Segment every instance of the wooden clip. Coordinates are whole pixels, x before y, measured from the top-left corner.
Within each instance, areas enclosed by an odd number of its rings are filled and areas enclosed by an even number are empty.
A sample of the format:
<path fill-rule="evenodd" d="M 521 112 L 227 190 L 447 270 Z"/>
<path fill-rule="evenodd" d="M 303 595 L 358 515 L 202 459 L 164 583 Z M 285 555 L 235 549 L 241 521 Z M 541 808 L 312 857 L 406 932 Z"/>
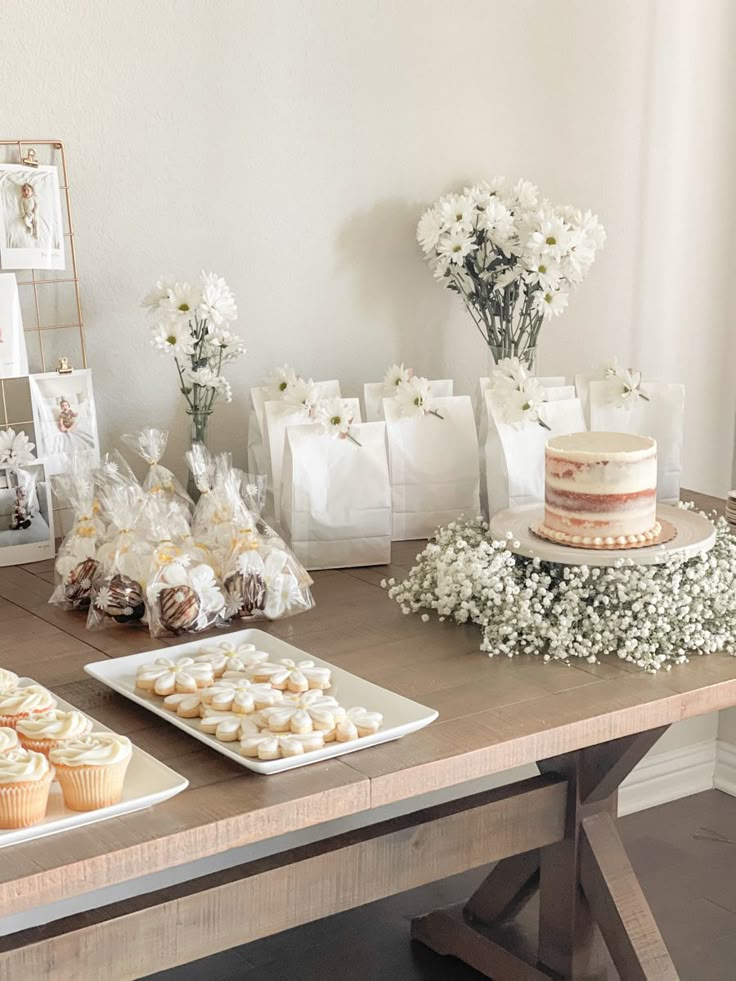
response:
<path fill-rule="evenodd" d="M 58 357 L 56 372 L 60 374 L 69 374 L 73 372 L 73 369 L 70 363 L 68 358 L 66 356 Z"/>

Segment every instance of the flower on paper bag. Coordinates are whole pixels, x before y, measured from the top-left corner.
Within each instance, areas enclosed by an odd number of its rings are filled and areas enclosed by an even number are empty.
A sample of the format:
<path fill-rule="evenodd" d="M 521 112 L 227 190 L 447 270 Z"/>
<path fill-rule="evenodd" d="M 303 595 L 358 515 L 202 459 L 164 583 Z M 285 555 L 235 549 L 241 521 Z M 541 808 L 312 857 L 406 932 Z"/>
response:
<path fill-rule="evenodd" d="M 440 419 L 443 418 L 434 406 L 431 393 L 429 380 L 425 377 L 413 376 L 406 381 L 397 386 L 396 399 L 400 415 L 407 417 L 421 416 L 430 414 Z"/>
<path fill-rule="evenodd" d="M 607 384 L 609 404 L 616 407 L 629 408 L 639 399 L 650 401 L 649 397 L 641 390 L 642 378 L 642 371 L 619 367 L 616 357 L 602 366 L 602 370 Z"/>
<path fill-rule="evenodd" d="M 392 364 L 387 370 L 384 376 L 383 383 L 385 392 L 389 396 L 395 396 L 398 386 L 409 381 L 413 374 L 413 370 L 405 367 L 403 363 L 399 364 Z"/>
<path fill-rule="evenodd" d="M 518 358 L 506 358 L 498 362 L 492 373 L 491 400 L 500 420 L 510 425 L 536 423 L 546 429 L 550 428 L 539 415 L 539 411 L 545 400 L 544 388 L 537 378 L 529 374 Z"/>
<path fill-rule="evenodd" d="M 298 378 L 294 385 L 290 386 L 284 393 L 282 400 L 287 403 L 297 407 L 301 407 L 306 416 L 311 416 L 314 414 L 315 408 L 319 400 L 318 390 L 316 385 L 312 379 L 308 379 Z"/>
<path fill-rule="evenodd" d="M 349 439 L 357 445 L 361 445 L 350 431 L 354 421 L 354 415 L 349 402 L 338 397 L 320 401 L 316 407 L 316 418 L 321 427 L 321 431 L 332 438 Z"/>
<path fill-rule="evenodd" d="M 287 392 L 297 384 L 298 377 L 295 371 L 287 363 L 282 366 L 276 367 L 272 372 L 264 381 L 264 386 L 270 389 L 270 393 L 273 399 L 276 400 L 284 398 Z"/>

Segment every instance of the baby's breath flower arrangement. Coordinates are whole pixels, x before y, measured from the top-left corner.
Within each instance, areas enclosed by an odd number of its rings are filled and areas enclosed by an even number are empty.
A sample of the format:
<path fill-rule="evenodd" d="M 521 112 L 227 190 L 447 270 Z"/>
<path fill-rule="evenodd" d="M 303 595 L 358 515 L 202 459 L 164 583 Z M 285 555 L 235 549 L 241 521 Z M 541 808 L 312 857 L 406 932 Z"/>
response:
<path fill-rule="evenodd" d="M 499 177 L 441 198 L 421 216 L 416 236 L 436 279 L 461 296 L 476 326 L 496 360 L 515 355 L 533 368 L 538 336 L 544 321 L 565 311 L 570 293 L 582 283 L 606 237 L 596 216 L 573 207 L 556 205 L 542 197 L 538 188 L 524 179 L 512 184 Z"/>
<path fill-rule="evenodd" d="M 616 656 L 650 672 L 685 662 L 689 656 L 719 652 L 736 653 L 736 541 L 723 517 L 716 521 L 716 543 L 710 552 L 687 559 L 673 557 L 661 565 L 643 566 L 624 559 L 615 567 L 567 566 L 514 555 L 503 541 L 491 541 L 486 523 L 481 519 L 452 523 L 438 531 L 404 581 L 382 583 L 406 614 L 420 613 L 425 621 L 429 610 L 459 623 L 474 622 L 481 628 L 481 649 L 490 656 L 528 654 L 562 662 L 577 657 L 594 663 L 604 656 Z"/>

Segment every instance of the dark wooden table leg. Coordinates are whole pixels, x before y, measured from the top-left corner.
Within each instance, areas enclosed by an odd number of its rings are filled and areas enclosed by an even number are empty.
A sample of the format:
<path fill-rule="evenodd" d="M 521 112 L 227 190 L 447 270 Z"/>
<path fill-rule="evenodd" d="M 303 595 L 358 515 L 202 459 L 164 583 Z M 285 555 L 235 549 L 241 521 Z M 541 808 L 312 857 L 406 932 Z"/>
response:
<path fill-rule="evenodd" d="M 498 981 L 536 981 L 542 977 L 583 981 L 601 976 L 596 963 L 601 936 L 623 981 L 677 981 L 677 974 L 616 830 L 617 788 L 666 729 L 662 728 L 608 742 L 539 763 L 542 773 L 563 776 L 567 783 L 565 837 L 555 843 L 501 861 L 463 908 L 433 913 L 414 921 L 411 935 L 437 952 L 457 957 Z M 501 946 L 492 926 L 516 915 L 538 888 L 540 893 L 538 959 L 534 964 Z"/>

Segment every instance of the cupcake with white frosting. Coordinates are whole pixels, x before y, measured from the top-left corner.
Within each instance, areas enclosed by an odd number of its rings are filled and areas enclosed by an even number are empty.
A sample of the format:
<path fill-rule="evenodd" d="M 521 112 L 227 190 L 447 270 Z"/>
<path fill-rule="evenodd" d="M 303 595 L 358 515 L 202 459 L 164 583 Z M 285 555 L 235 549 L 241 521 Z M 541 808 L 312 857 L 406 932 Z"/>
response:
<path fill-rule="evenodd" d="M 86 811 L 113 805 L 121 800 L 125 776 L 132 754 L 132 744 L 128 738 L 111 732 L 92 732 L 82 737 L 70 741 L 49 751 L 49 759 L 55 768 L 66 806 L 73 810 Z"/>
<path fill-rule="evenodd" d="M 20 748 L 0 755 L 0 829 L 15 829 L 28 827 L 41 821 L 45 815 L 48 801 L 49 791 L 53 778 L 54 772 L 46 757 L 42 754 Z"/>
<path fill-rule="evenodd" d="M 47 714 L 56 708 L 57 702 L 48 690 L 37 684 L 33 684 L 13 690 L 0 690 L 0 727 L 8 727 L 15 728 L 20 720 Z"/>
<path fill-rule="evenodd" d="M 0 756 L 19 748 L 20 746 L 16 730 L 10 727 L 0 727 Z"/>
<path fill-rule="evenodd" d="M 16 726 L 16 731 L 21 744 L 27 749 L 42 753 L 47 756 L 50 751 L 89 734 L 92 729 L 92 722 L 78 710 L 65 711 L 55 710 L 49 713 L 19 720 Z"/>

